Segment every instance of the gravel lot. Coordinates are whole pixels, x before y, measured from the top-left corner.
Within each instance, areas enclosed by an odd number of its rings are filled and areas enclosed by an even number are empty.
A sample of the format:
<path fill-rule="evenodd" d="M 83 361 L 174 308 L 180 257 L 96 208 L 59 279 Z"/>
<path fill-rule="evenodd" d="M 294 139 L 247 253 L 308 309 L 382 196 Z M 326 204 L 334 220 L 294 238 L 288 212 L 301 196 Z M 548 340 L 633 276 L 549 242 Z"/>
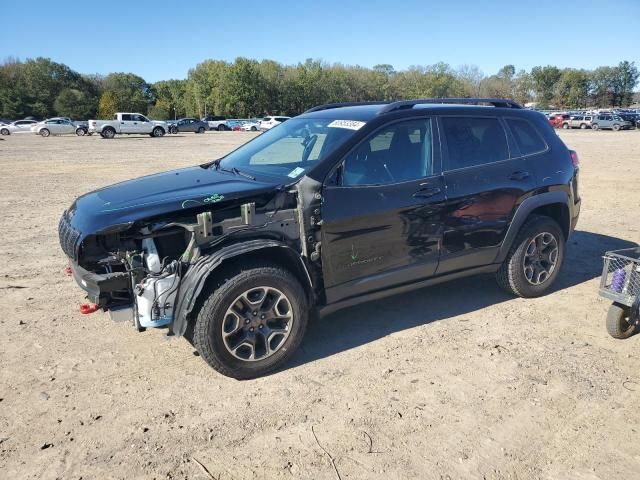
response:
<path fill-rule="evenodd" d="M 262 379 L 240 382 L 226 378 L 211 370 L 184 339 L 168 339 L 162 330 L 137 333 L 130 325 L 110 322 L 106 314 L 79 315 L 82 291 L 62 272 L 67 263 L 57 244 L 57 222 L 61 213 L 79 194 L 120 180 L 213 159 L 252 137 L 250 133 L 229 132 L 149 138 L 50 137 L 15 135 L 0 139 L 0 256 L 0 326 L 0 477 L 7 479 L 120 479 L 389 478 L 586 479 L 640 478 L 640 424 L 633 405 L 640 401 L 639 336 L 621 342 L 608 337 L 603 324 L 609 303 L 596 295 L 603 252 L 640 243 L 640 131 L 617 132 L 561 131 L 564 141 L 580 153 L 583 208 L 577 231 L 569 241 L 568 255 L 555 292 L 537 300 L 514 299 L 501 292 L 489 276 L 465 279 L 339 312 L 312 326 L 300 352 L 287 369 Z"/>

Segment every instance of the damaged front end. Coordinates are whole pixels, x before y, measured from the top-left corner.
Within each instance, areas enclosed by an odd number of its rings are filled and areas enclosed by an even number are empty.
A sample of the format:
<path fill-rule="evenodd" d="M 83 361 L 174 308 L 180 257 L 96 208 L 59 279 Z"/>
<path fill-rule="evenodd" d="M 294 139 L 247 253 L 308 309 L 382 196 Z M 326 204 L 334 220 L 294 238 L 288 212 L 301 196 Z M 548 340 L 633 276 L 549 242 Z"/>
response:
<path fill-rule="evenodd" d="M 289 189 L 278 187 L 270 189 L 270 193 L 261 192 L 227 200 L 224 195 L 202 197 L 198 200 L 180 201 L 178 211 L 165 205 L 169 211 L 158 213 L 157 208 L 149 218 L 137 218 L 100 227 L 97 231 L 86 231 L 90 211 L 83 211 L 81 202 L 77 202 L 60 218 L 59 235 L 62 249 L 70 259 L 74 279 L 85 291 L 89 299 L 101 309 L 109 312 L 114 320 L 129 320 L 139 329 L 168 326 L 173 334 L 182 335 L 186 330 L 188 319 L 209 274 L 230 258 L 263 249 L 280 249 L 297 262 L 297 270 L 310 288 L 319 268 L 319 229 L 312 226 L 314 205 L 319 205 L 319 184 L 307 177 Z"/>

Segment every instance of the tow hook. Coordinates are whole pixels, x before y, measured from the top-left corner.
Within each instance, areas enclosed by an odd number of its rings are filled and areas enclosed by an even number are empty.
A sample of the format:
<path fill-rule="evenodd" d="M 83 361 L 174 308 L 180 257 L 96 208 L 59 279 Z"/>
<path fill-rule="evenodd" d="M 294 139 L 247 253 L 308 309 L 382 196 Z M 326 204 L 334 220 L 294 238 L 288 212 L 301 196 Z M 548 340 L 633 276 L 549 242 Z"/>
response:
<path fill-rule="evenodd" d="M 90 314 L 96 312 L 99 308 L 100 307 L 96 304 L 81 304 L 80 307 L 80 313 L 83 314 Z"/>
<path fill-rule="evenodd" d="M 64 272 L 67 276 L 71 276 L 73 272 L 71 266 L 67 266 L 64 270 Z"/>

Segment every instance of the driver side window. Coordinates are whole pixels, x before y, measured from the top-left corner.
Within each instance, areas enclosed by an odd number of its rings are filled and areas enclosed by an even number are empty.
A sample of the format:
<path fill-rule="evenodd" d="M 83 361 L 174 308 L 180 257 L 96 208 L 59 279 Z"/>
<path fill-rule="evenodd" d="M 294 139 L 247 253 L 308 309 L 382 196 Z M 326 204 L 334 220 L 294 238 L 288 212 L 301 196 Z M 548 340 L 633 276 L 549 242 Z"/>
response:
<path fill-rule="evenodd" d="M 432 166 L 433 150 L 431 119 L 418 119 L 394 123 L 374 132 L 371 136 L 359 144 L 344 160 L 342 171 L 342 186 L 387 184 L 416 180 L 432 175 Z"/>

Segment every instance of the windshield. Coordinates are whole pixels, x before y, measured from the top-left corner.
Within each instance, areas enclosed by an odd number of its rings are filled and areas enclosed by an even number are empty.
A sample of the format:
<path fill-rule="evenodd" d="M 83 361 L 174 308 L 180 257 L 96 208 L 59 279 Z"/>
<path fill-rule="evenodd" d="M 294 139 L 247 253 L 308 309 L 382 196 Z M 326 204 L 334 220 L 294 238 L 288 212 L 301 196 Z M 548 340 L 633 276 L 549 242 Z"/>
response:
<path fill-rule="evenodd" d="M 242 146 L 225 157 L 220 162 L 220 167 L 226 169 L 237 169 L 252 175 L 264 175 L 294 178 L 298 178 L 320 162 L 355 133 L 353 126 L 349 125 L 345 129 L 345 122 L 337 122 L 330 119 L 306 119 L 300 118 L 288 120 L 269 130 L 250 142 Z"/>

